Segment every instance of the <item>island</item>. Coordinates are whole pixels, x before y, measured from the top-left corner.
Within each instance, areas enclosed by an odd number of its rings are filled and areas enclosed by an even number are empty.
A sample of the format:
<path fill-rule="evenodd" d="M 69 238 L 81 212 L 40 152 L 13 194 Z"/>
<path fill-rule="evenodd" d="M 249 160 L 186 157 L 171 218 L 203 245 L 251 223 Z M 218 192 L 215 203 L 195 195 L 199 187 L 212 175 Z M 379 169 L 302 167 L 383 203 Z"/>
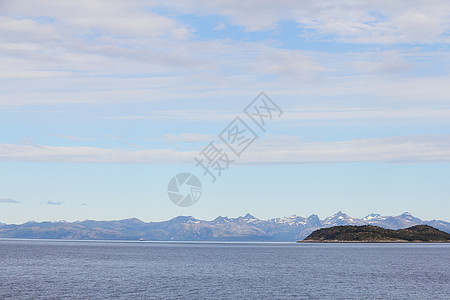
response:
<path fill-rule="evenodd" d="M 324 242 L 333 243 L 358 242 L 365 243 L 379 243 L 383 242 L 394 243 L 423 242 L 450 242 L 450 234 L 446 233 L 428 225 L 418 225 L 403 229 L 396 230 L 386 229 L 381 227 L 369 225 L 365 225 L 361 226 L 337 226 L 319 229 L 313 232 L 303 240 L 297 242 L 316 243 Z"/>

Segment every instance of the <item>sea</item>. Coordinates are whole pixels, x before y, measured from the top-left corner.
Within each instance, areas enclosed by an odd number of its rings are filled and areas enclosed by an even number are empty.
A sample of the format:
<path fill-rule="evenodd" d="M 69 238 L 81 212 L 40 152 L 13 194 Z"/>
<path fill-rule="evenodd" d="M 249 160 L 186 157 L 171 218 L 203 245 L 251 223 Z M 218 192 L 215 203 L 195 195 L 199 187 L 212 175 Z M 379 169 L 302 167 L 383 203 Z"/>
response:
<path fill-rule="evenodd" d="M 370 244 L 348 243 L 344 244 L 191 242 L 158 242 L 19 240 L 0 239 L 0 299 L 450 299 L 450 244 Z"/>

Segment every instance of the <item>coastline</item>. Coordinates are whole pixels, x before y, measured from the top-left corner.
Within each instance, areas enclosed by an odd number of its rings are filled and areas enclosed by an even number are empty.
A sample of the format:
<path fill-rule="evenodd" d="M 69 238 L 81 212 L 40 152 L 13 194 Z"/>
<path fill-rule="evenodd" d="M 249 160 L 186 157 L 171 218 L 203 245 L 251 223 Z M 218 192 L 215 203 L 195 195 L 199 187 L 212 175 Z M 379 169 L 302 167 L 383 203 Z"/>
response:
<path fill-rule="evenodd" d="M 390 241 L 372 240 L 356 241 L 352 241 L 332 240 L 326 240 L 322 241 L 314 240 L 303 240 L 295 242 L 298 243 L 380 243 L 384 244 L 389 243 L 399 243 L 403 244 L 408 243 L 434 243 L 432 244 L 439 243 L 450 243 L 450 241 L 418 241 L 420 240 L 414 241 L 398 240 Z"/>

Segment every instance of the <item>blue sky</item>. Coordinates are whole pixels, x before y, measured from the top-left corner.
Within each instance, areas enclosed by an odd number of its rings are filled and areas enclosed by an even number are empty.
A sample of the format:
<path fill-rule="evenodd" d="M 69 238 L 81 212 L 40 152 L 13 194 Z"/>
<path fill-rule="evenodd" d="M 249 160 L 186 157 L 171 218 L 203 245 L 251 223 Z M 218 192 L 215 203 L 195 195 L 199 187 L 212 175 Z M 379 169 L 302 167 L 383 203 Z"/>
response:
<path fill-rule="evenodd" d="M 219 215 L 233 217 L 249 213 L 264 219 L 295 214 L 305 216 L 315 213 L 323 218 L 340 210 L 358 218 L 370 213 L 397 215 L 407 211 L 421 218 L 450 220 L 450 75 L 450 4 L 446 1 L 345 1 L 338 5 L 333 1 L 170 1 L 35 1 L 0 1 L 0 222 L 19 223 L 28 221 L 139 218 L 146 221 L 164 220 L 179 215 L 189 215 L 209 220 Z M 218 135 L 237 116 L 245 117 L 242 109 L 264 90 L 285 112 L 267 125 L 267 132 L 257 131 L 259 137 L 214 184 L 195 165 L 194 157 L 212 141 L 219 142 Z M 192 172 L 203 182 L 203 194 L 198 203 L 188 208 L 179 208 L 169 201 L 166 190 L 170 177 L 182 172 Z"/>

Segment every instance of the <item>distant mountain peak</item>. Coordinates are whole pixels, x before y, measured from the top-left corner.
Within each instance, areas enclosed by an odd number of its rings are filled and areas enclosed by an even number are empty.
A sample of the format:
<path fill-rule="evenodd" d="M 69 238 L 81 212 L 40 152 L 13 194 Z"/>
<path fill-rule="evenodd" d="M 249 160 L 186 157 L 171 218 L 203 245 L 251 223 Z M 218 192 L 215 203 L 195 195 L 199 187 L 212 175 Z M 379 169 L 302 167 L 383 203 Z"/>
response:
<path fill-rule="evenodd" d="M 345 213 L 344 213 L 341 211 L 338 212 L 332 216 L 328 217 L 327 218 L 323 220 L 323 225 L 327 226 L 336 225 L 344 225 L 349 224 L 351 225 L 359 223 L 360 222 L 356 221 Z"/>
<path fill-rule="evenodd" d="M 246 215 L 242 217 L 242 216 L 237 218 L 237 220 L 243 221 L 247 223 L 252 223 L 259 222 L 260 220 L 249 213 L 246 214 Z"/>
<path fill-rule="evenodd" d="M 333 215 L 333 216 L 338 217 L 347 217 L 349 216 L 345 213 L 341 211 L 338 211 L 338 212 Z"/>
<path fill-rule="evenodd" d="M 400 217 L 411 222 L 418 222 L 421 220 L 415 217 L 411 214 L 408 212 L 406 212 L 402 214 L 401 213 Z"/>
<path fill-rule="evenodd" d="M 338 212 L 331 216 L 326 219 L 330 219 L 343 218 L 348 218 L 349 216 L 345 213 L 341 212 L 343 211 L 338 211 Z"/>
<path fill-rule="evenodd" d="M 213 222 L 219 223 L 223 223 L 230 222 L 230 219 L 227 217 L 218 216 L 218 217 L 213 220 Z"/>
<path fill-rule="evenodd" d="M 134 217 L 135 218 L 124 219 L 119 221 L 123 221 L 133 223 L 143 223 L 143 221 L 139 219 Z"/>
<path fill-rule="evenodd" d="M 248 212 L 245 216 L 241 216 L 236 219 L 245 220 L 260 220 L 249 213 Z"/>
<path fill-rule="evenodd" d="M 318 216 L 319 215 L 313 214 L 309 216 L 306 221 L 306 224 L 311 227 L 320 227 L 322 224 Z"/>
<path fill-rule="evenodd" d="M 244 218 L 249 219 L 256 219 L 254 216 L 249 213 L 247 213 L 244 217 Z"/>
<path fill-rule="evenodd" d="M 371 213 L 369 214 L 362 219 L 367 221 L 370 220 L 377 219 L 381 218 L 381 215 L 379 214 Z"/>
<path fill-rule="evenodd" d="M 183 222 L 192 221 L 197 221 L 197 219 L 191 216 L 178 216 L 174 218 L 169 221 L 179 221 Z"/>
<path fill-rule="evenodd" d="M 311 214 L 311 215 L 307 217 L 308 222 L 309 221 L 314 220 L 320 220 L 317 214 Z"/>

